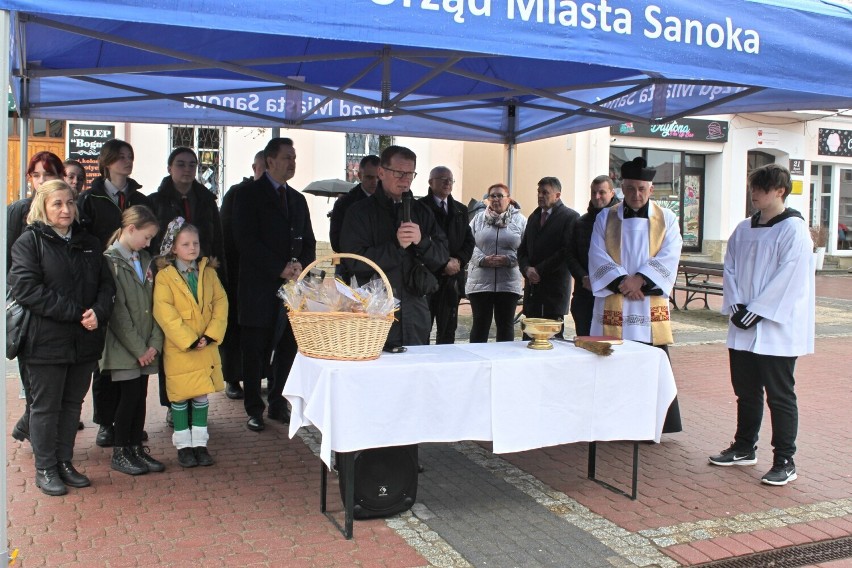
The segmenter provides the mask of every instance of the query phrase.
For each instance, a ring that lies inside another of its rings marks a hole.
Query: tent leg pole
[[[21,115],[19,119],[20,146],[19,150],[20,154],[19,183],[19,199],[27,198],[27,170],[29,157],[28,152],[29,124],[28,119]],[[23,109],[18,109],[20,114]]]
[[[506,183],[510,189],[510,194],[514,193],[513,183],[514,167],[515,156],[516,146],[514,143],[509,143],[507,147],[507,174]]]
[[[10,558],[7,529],[8,525],[7,475],[7,468],[3,467],[0,471],[0,566],[8,566]],[[11,16],[9,11],[0,10],[0,38],[6,38],[6,41],[0,41],[0,84],[7,88],[10,83],[10,42]],[[0,117],[0,135],[4,139],[0,147],[0,179],[8,180],[8,112],[1,112]],[[5,420],[0,427],[0,455],[7,456],[7,424]],[[7,217],[7,197],[4,196],[0,213],[0,230],[5,236]],[[7,408],[6,388],[1,388],[0,393],[0,408]],[[3,357],[2,362],[2,369],[3,377],[7,376],[8,361]],[[3,255],[2,264],[5,274],[8,270],[5,254]],[[5,337],[5,319],[2,324],[2,332]]]

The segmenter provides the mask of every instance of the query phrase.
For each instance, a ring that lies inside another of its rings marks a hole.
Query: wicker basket
[[[392,313],[385,318],[373,317],[363,313],[290,311],[288,314],[300,353],[309,357],[324,359],[361,361],[372,360],[379,357],[394,319]],[[394,293],[386,276],[379,266],[367,258],[358,255],[345,253],[338,253],[318,259],[305,268],[298,278],[299,282],[319,263],[329,260],[347,258],[364,262],[373,268],[381,278],[390,296]]]

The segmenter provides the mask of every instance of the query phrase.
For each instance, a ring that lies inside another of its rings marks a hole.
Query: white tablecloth
[[[410,347],[405,354],[384,354],[373,362],[328,361],[297,355],[283,393],[293,406],[289,434],[292,438],[300,427],[313,424],[322,432],[321,457],[326,464],[331,463],[331,451],[346,452],[369,448],[419,443],[470,440],[493,441],[494,453],[513,452],[579,441],[659,440],[666,411],[677,393],[670,365],[663,350],[631,342],[616,347],[613,356],[603,358],[564,342],[554,341],[553,351],[534,351],[519,342]]]

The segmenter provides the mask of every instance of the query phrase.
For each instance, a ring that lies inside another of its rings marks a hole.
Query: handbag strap
[[[39,236],[37,231],[34,228],[31,232],[33,233],[36,244],[37,259],[40,265],[43,258],[43,239]]]

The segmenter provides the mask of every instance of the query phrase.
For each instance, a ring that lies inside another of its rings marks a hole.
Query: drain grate
[[[698,565],[693,568],[795,568],[852,557],[852,537],[845,537],[839,539],[795,546],[759,553],[747,556],[711,562]]]

